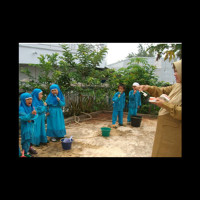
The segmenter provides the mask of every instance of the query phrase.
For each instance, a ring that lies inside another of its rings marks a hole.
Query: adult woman
[[[153,147],[152,153],[152,157],[181,157],[182,153],[182,96],[182,60],[178,61],[173,63],[174,75],[176,79],[176,83],[171,86],[165,87],[160,87],[145,85],[137,86],[138,91],[147,91],[151,96],[158,97],[162,94],[167,94],[170,99],[169,103],[159,98],[156,98],[156,102],[152,103],[162,108],[159,110],[156,132]]]

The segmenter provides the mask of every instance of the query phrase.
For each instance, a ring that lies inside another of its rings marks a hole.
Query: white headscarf
[[[135,82],[134,82],[132,86],[139,86],[139,83]]]

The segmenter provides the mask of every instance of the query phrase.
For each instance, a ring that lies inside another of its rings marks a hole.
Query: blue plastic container
[[[64,150],[70,150],[71,148],[71,146],[72,142],[66,143],[62,141],[65,139],[61,139],[61,143]],[[72,141],[73,141],[73,140],[72,139]]]

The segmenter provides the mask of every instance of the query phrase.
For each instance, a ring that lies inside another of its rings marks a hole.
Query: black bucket
[[[68,143],[63,142],[64,139],[61,139],[62,146],[64,150],[70,150],[71,148],[71,146],[72,142]]]
[[[142,116],[132,116],[131,119],[131,125],[134,127],[140,127],[141,122],[142,120]]]

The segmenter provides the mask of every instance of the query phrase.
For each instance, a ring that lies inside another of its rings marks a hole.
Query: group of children
[[[125,105],[125,95],[124,90],[125,92],[125,86],[123,85],[119,85],[118,88],[118,92],[116,93],[115,94],[112,100],[113,102],[113,106],[112,123],[112,127],[114,128],[118,127],[116,125],[117,117],[118,115],[118,121],[120,126],[123,126],[123,112]],[[139,91],[135,89],[139,84],[135,82],[132,86],[133,90],[132,89],[129,93],[129,97],[128,110],[127,124],[130,124],[131,120],[131,116],[136,116],[138,108],[141,106],[141,96]]]
[[[39,146],[41,143],[44,144],[48,143],[47,136],[54,142],[66,135],[66,131],[65,127],[64,116],[62,111],[62,107],[65,106],[65,99],[58,85],[53,83],[50,87],[50,92],[45,102],[44,103],[42,99],[43,95],[43,91],[39,88],[34,89],[32,93],[24,93],[20,95],[21,103],[19,109],[19,116],[21,124],[21,143],[22,151],[27,155],[33,157],[33,154],[37,154],[36,150],[31,145]],[[118,92],[114,94],[113,101],[112,125],[115,129],[116,127],[117,116],[118,117],[119,125],[122,126],[123,124],[123,110],[125,106],[125,85],[118,85]],[[127,123],[131,123],[131,116],[137,115],[137,110],[141,105],[141,101],[140,92],[134,89],[140,84],[134,82],[133,89],[129,93],[129,99]],[[47,117],[47,131],[45,128],[45,113]],[[19,155],[21,155],[20,147],[19,149]]]
[[[62,111],[62,107],[65,106],[65,99],[58,85],[53,83],[50,87],[50,92],[45,102],[42,101],[43,93],[42,89],[35,88],[32,93],[24,93],[20,95],[21,103],[19,107],[19,116],[21,124],[21,144],[22,150],[25,155],[29,155],[33,158],[33,154],[37,154],[36,150],[31,145],[39,146],[41,142],[44,144],[48,143],[47,136],[51,137],[51,141],[55,142],[58,139],[63,138],[66,134],[66,132],[63,112]],[[45,125],[45,112],[47,117],[47,130],[46,132]],[[20,147],[19,149],[19,155],[21,155]]]

